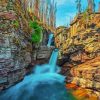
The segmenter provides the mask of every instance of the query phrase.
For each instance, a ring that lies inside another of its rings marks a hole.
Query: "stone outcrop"
[[[93,91],[89,89],[85,89],[81,87],[75,86],[77,85],[70,83],[72,84],[66,84],[67,89],[70,91],[71,91],[71,93],[75,96],[77,100],[99,100],[99,99],[98,96],[99,98],[99,93],[95,91]]]
[[[91,90],[91,92],[96,94],[98,99],[99,100],[100,98],[100,56],[98,57],[97,57],[94,59],[88,61],[84,63],[74,67],[74,68],[71,69],[72,81],[71,83],[75,84],[82,87],[83,88],[89,89],[90,92]]]

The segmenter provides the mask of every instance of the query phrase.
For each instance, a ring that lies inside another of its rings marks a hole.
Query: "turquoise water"
[[[49,61],[49,65],[53,67],[50,68],[50,72],[56,72],[56,69],[60,68],[58,66],[57,68],[56,61],[57,63],[58,51],[59,53],[58,49],[55,49],[52,53],[52,54]]]
[[[41,74],[37,76],[38,75],[34,75],[32,74],[28,76],[26,76],[24,80],[18,84],[14,86],[6,91],[2,92],[0,96],[0,100],[75,100],[75,99],[68,91],[65,87],[64,82],[62,81],[64,81],[63,77],[58,74],[47,74],[49,73],[42,75]]]
[[[62,75],[58,74],[58,73],[60,70],[58,66],[56,65],[58,53],[58,49],[55,49],[52,53],[51,57],[48,64],[38,65],[35,67],[34,71],[35,72],[25,77],[23,81],[14,86],[7,90],[0,93],[0,100],[75,100],[75,99],[66,89],[64,85],[64,83],[65,77]]]
[[[52,42],[53,36],[54,36],[53,33],[51,33],[49,34],[49,38],[48,42],[47,47],[50,47]]]

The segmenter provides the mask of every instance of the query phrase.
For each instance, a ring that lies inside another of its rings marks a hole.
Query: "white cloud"
[[[56,3],[57,1],[57,5],[62,5],[66,3],[66,0],[55,0]]]
[[[70,3],[75,3],[75,1],[73,0],[55,0],[55,3],[56,1],[58,6],[61,5],[67,4]]]

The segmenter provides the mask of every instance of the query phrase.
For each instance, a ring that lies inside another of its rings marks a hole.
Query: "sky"
[[[55,0],[56,3],[57,1],[57,7],[56,20],[56,25],[57,27],[60,26],[64,26],[62,25],[66,26],[69,25],[71,19],[72,20],[73,19],[77,12],[76,5],[75,1],[77,0]],[[81,3],[82,5],[82,9],[86,9],[87,7],[87,0],[81,0],[82,2]],[[98,2],[100,2],[100,0],[94,0],[96,5],[96,11],[98,8]]]

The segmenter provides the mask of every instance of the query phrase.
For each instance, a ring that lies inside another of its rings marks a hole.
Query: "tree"
[[[79,15],[81,12],[81,0],[76,0],[76,1],[78,12]]]

